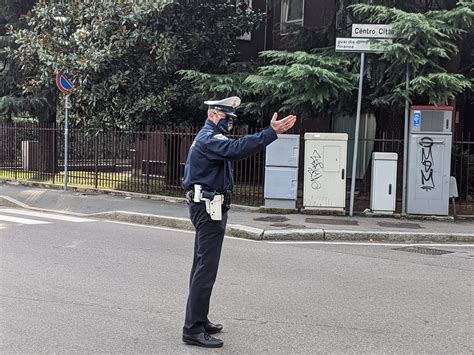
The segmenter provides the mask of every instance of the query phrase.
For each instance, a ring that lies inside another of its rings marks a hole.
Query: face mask
[[[222,119],[218,122],[217,127],[221,133],[227,134],[230,133],[233,128],[233,118],[229,116],[226,116],[226,117]]]

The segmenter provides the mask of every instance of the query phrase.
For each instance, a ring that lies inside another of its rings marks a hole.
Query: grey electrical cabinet
[[[281,134],[278,139],[266,147],[265,176],[264,195],[266,208],[295,209],[297,197],[299,152],[300,139],[299,135]]]
[[[436,215],[448,215],[449,207],[449,188],[451,161],[452,133],[451,127],[454,107],[448,106],[440,107],[428,106],[412,106],[410,114],[410,126],[408,148],[408,166],[406,207],[407,213],[413,214]]]
[[[372,212],[378,214],[393,214],[396,207],[396,194],[397,172],[397,163],[398,157],[397,153],[386,153],[374,152],[372,155],[372,178],[370,202]]]

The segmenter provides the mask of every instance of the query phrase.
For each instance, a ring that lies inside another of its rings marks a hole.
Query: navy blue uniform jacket
[[[207,119],[204,126],[197,135],[189,151],[185,167],[183,185],[186,190],[190,190],[194,184],[198,184],[202,185],[204,189],[221,193],[233,190],[234,184],[232,170],[232,161],[243,159],[252,155],[262,150],[269,144],[278,138],[274,130],[270,126],[260,132],[252,135],[247,135],[238,139],[230,139],[221,134],[216,125],[211,120]]]

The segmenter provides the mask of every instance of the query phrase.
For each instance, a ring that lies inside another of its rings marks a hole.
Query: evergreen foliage
[[[233,94],[242,96],[245,100],[240,109],[246,114],[266,114],[272,110],[280,110],[286,112],[293,112],[298,115],[308,117],[320,111],[323,106],[329,102],[338,100],[339,105],[344,103],[351,95],[358,77],[347,70],[349,66],[349,60],[339,56],[328,55],[327,53],[318,53],[275,51],[265,51],[259,55],[268,61],[250,72],[239,71],[228,74],[212,75],[195,71],[181,71],[185,79],[192,83],[195,94],[192,98],[199,102],[208,97],[220,97]]]
[[[25,25],[21,19],[20,16],[30,10],[34,3],[34,0],[0,0],[0,119],[10,121],[12,116],[25,112],[34,112],[38,113],[47,111],[44,109],[47,105],[46,100],[36,97],[30,99],[25,97],[19,97],[22,91],[17,86],[17,82],[22,79],[18,68],[14,62],[8,57],[9,49],[15,46],[15,42],[13,37],[7,34],[8,27],[14,25],[18,27]]]
[[[383,54],[372,60],[368,69],[371,81],[370,96],[371,103],[377,106],[384,105],[402,105],[405,99],[405,75],[407,66],[410,74],[410,97],[418,101],[438,105],[447,104],[459,94],[471,88],[473,84],[461,74],[448,72],[445,68],[446,64],[451,58],[459,53],[458,43],[467,32],[472,30],[474,15],[473,2],[460,1],[454,9],[422,12],[408,12],[395,8],[362,4],[353,5],[351,8],[361,21],[372,23],[391,23],[399,36],[392,44],[388,46]]]
[[[448,103],[458,95],[471,89],[473,83],[466,76],[472,75],[472,71],[453,73],[445,69],[459,52],[459,42],[473,27],[473,2],[461,1],[451,10],[421,10],[418,4],[395,0],[379,1],[392,6],[359,4],[349,6],[347,16],[345,11],[340,17],[349,18],[355,23],[391,23],[399,35],[383,54],[367,54],[364,86],[364,111],[372,111],[378,108],[394,110],[403,108],[406,97],[405,84],[407,66],[410,74],[410,88],[409,99],[418,103],[441,105]],[[339,54],[325,48],[317,49],[316,46],[327,47],[328,39],[333,40],[335,29],[322,28],[318,29],[303,29],[293,37],[294,45],[288,48],[305,47],[306,52],[269,51],[261,53],[261,57],[270,61],[243,71],[233,70],[226,74],[213,75],[196,71],[183,71],[184,78],[192,82],[194,90],[193,99],[236,94],[242,95],[246,104],[242,105],[245,113],[266,114],[271,108],[291,111],[300,116],[314,117],[318,114],[338,113],[345,114],[355,112],[356,94],[355,86],[358,78],[359,57],[352,54]],[[347,36],[350,27],[343,27],[339,36]],[[318,41],[309,46],[310,39]]]

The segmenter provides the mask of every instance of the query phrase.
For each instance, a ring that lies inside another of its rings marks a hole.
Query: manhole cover
[[[306,218],[305,222],[308,223],[322,224],[333,225],[353,225],[357,226],[358,225],[358,221],[354,220],[336,219],[316,218]]]
[[[454,253],[455,252],[444,250],[427,248],[423,247],[409,246],[407,247],[395,248],[392,250],[396,250],[410,252],[431,255],[441,255],[445,254]]]
[[[405,223],[387,222],[378,222],[377,224],[382,227],[394,228],[411,229],[422,229],[422,228],[419,224],[415,223]]]
[[[284,222],[289,220],[290,219],[284,216],[266,216],[268,217],[264,217],[254,218],[254,221],[274,222]]]

